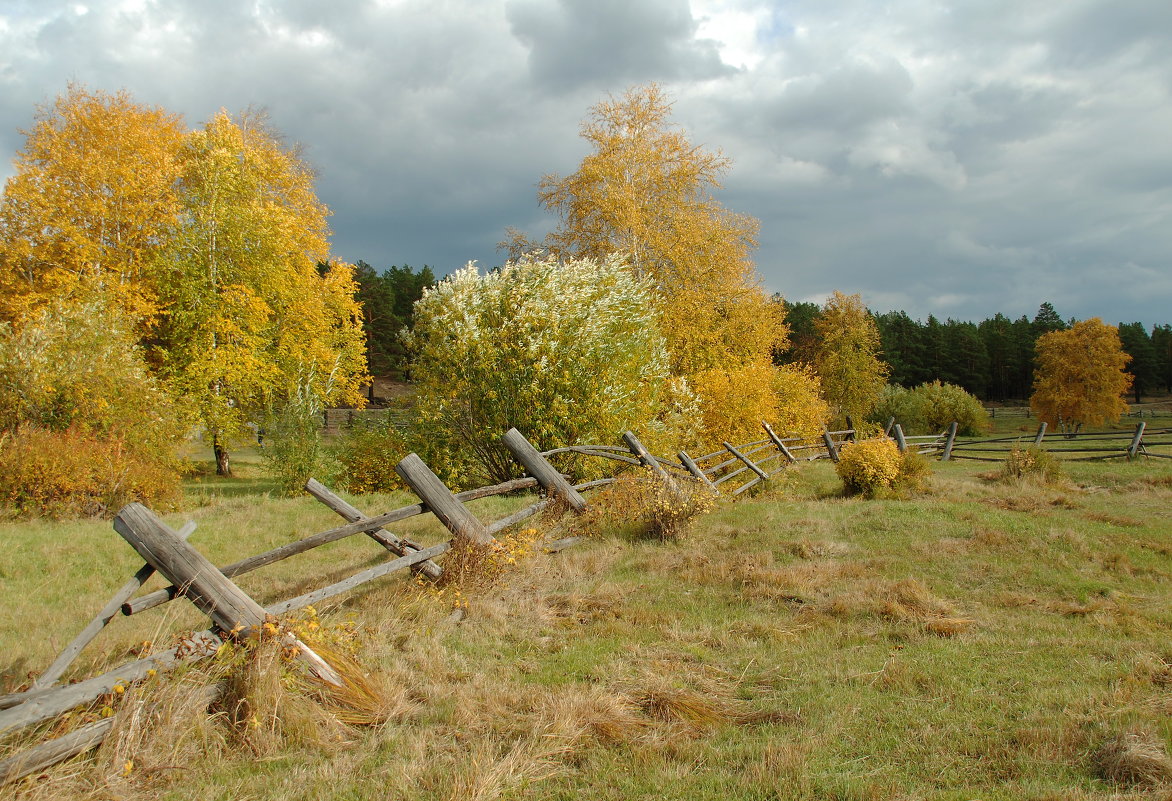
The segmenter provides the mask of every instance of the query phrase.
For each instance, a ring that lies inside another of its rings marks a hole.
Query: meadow
[[[823,461],[794,466],[751,497],[721,503],[677,543],[645,539],[634,525],[598,525],[584,544],[551,555],[534,548],[492,582],[454,597],[400,576],[381,580],[317,611],[321,626],[345,635],[381,697],[380,723],[366,726],[302,725],[267,740],[240,734],[220,715],[193,710],[182,686],[204,680],[198,667],[154,680],[114,701],[115,733],[100,750],[10,787],[15,798],[386,799],[1118,799],[1166,797],[1170,786],[1103,769],[1103,746],[1128,733],[1157,751],[1172,738],[1172,539],[1172,463],[1154,460],[1069,464],[1059,483],[993,482],[988,464],[934,463],[930,489],[911,498],[876,500],[844,497],[831,465]],[[2,522],[4,618],[0,621],[0,691],[11,691],[39,671],[141,562],[104,521]],[[337,517],[309,498],[275,498],[246,454],[236,480],[198,474],[187,481],[187,508],[166,518],[176,526],[194,519],[193,544],[219,564],[336,525]],[[353,537],[243,577],[239,583],[262,603],[309,589],[385,558],[371,541]],[[79,676],[128,659],[144,645],[205,624],[183,601],[114,623],[75,668]],[[439,525],[424,516],[394,530],[428,545],[445,537]],[[523,498],[493,498],[472,504],[482,520],[503,516]],[[146,726],[140,714],[154,698],[188,707]],[[349,498],[371,514],[403,503],[404,496]]]

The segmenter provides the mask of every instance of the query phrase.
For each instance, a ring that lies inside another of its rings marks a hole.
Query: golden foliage
[[[892,440],[885,437],[866,439],[848,443],[842,446],[835,468],[848,494],[863,494],[871,496],[894,485],[900,473],[902,458],[897,446]]]
[[[210,435],[217,442],[239,431],[249,415],[297,399],[310,404],[363,403],[358,387],[365,376],[365,351],[351,266],[338,262],[323,265],[328,251],[327,209],[315,198],[312,170],[268,128],[263,117],[249,113],[235,121],[223,110],[189,136],[183,152],[183,171],[180,187],[184,223],[169,242],[169,273],[164,296],[168,307],[159,332],[165,367],[179,389],[193,400]]]
[[[181,169],[179,154],[184,134],[181,118],[160,108],[138,105],[125,90],[111,95],[73,84],[52,105],[38,108],[35,122],[15,160],[16,174],[6,182],[0,213],[0,319],[17,321],[52,298],[99,290],[110,295],[137,321],[148,319],[157,311],[159,271],[157,258],[178,218],[179,204],[174,188]]]
[[[767,419],[780,436],[816,437],[830,419],[830,408],[823,397],[820,380],[815,370],[807,365],[794,363],[777,367],[775,382],[777,398],[777,409],[774,417]]]
[[[1117,420],[1128,408],[1123,396],[1131,386],[1132,377],[1124,371],[1131,357],[1123,351],[1117,327],[1103,324],[1099,317],[1073,324],[1070,329],[1043,334],[1036,342],[1036,363],[1034,392],[1029,404],[1039,418],[1051,425],[1061,426],[1065,430]]]
[[[731,164],[722,154],[697,147],[670,122],[671,104],[660,86],[653,84],[631,89],[623,97],[598,103],[580,128],[592,150],[570,176],[545,175],[540,184],[539,202],[559,215],[562,223],[542,244],[555,255],[600,258],[613,253],[626,254],[635,273],[652,279],[659,296],[661,327],[667,342],[672,374],[709,387],[708,397],[716,395],[720,384],[751,377],[762,383],[743,387],[750,398],[742,406],[756,409],[774,381],[765,367],[775,346],[783,344],[787,334],[780,305],[771,302],[762,290],[749,252],[756,244],[757,220],[725,209],[711,194]],[[710,428],[706,438],[714,442],[722,431],[748,426],[748,420],[733,410],[730,422],[720,421],[721,409],[707,404],[702,413]],[[516,251],[533,245],[515,232],[510,247]],[[728,371],[723,378],[712,371]]]
[[[848,415],[857,423],[862,422],[878,402],[890,370],[889,366],[879,358],[880,336],[876,324],[858,294],[848,296],[836,290],[827,301],[815,323],[819,338],[816,368],[821,380],[824,393],[840,421]]]

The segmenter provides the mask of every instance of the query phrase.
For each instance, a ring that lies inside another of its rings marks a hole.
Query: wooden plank
[[[7,784],[97,747],[106,737],[113,725],[114,718],[107,718],[87,725],[67,734],[32,747],[0,762],[0,785]]]
[[[315,479],[310,478],[304,487],[310,495],[352,524],[367,517],[362,512],[334,493]],[[417,546],[384,529],[380,528],[365,533],[391,551],[402,557],[419,550]],[[433,580],[442,575],[442,568],[434,562],[426,561],[414,564],[412,569]]]
[[[725,448],[734,456],[740,460],[763,481],[768,480],[768,475],[759,467],[746,456],[739,451],[735,446],[727,442],[722,442]]]
[[[114,519],[114,528],[145,560],[176,585],[222,631],[232,636],[259,636],[259,628],[266,618],[265,610],[219,571],[210,561],[163,523],[147,507],[132,502],[122,509]],[[285,643],[298,650],[299,658],[321,679],[340,686],[342,682],[337,673],[311,649],[292,635],[287,635]]]
[[[769,438],[778,449],[785,457],[788,463],[794,463],[796,460],[793,454],[785,444],[782,439],[777,436],[771,426],[766,422],[762,420],[762,425]]]
[[[827,454],[832,461],[837,463],[839,460],[838,452],[830,432],[825,429],[823,429],[822,437]]]
[[[346,579],[289,600],[270,605],[266,610],[270,614],[277,615],[307,606],[338,595],[393,572],[414,566],[450,550],[451,542],[446,542],[418,551],[412,552],[399,558],[357,573]]]
[[[622,438],[632,453],[639,459],[641,464],[649,468],[660,478],[670,485],[673,482],[657,459],[650,454],[634,434],[634,433],[628,430],[622,434]]]
[[[894,436],[899,452],[904,454],[907,450],[907,442],[901,425],[896,423],[893,430],[895,436]]]
[[[73,662],[79,654],[104,628],[120,610],[122,605],[157,571],[151,564],[145,564],[115,594],[91,621],[59,655],[54,661],[31,685],[34,689],[52,686]],[[177,532],[180,538],[187,539],[197,526],[194,522],[189,521]]]
[[[685,451],[679,451],[677,456],[688,471],[692,475],[705,484],[714,493],[719,494],[719,491],[708,476]]]
[[[224,632],[249,631],[260,625],[265,619],[265,610],[234,584],[217,568],[192,546],[179,538],[145,507],[137,503],[131,503],[122,509],[114,519],[114,528],[135,550],[146,561],[183,590],[184,594]]]
[[[548,460],[538,452],[526,438],[515,428],[511,428],[502,438],[502,443],[525,468],[528,473],[537,479],[546,492],[563,500],[576,512],[580,513],[586,509],[586,501]]]
[[[16,706],[0,711],[0,734],[46,721],[73,708],[93,701],[102,695],[112,692],[114,687],[144,678],[153,670],[161,670],[177,664],[198,660],[214,654],[222,640],[211,631],[203,631],[189,636],[183,644],[117,667],[98,676],[73,684],[48,688],[28,694],[29,698]]]
[[[1136,432],[1127,452],[1128,459],[1133,460],[1136,456],[1141,446],[1143,434],[1146,426],[1146,424],[1142,421],[1137,424]]]
[[[949,461],[951,456],[958,429],[958,423],[954,420],[949,427],[947,437],[941,457],[941,461]]]
[[[421,499],[430,510],[457,538],[465,538],[478,544],[486,545],[494,541],[479,520],[469,512],[417,454],[411,453],[396,465],[395,470]]]

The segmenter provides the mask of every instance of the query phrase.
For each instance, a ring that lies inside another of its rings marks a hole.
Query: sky
[[[821,302],[833,290],[859,294],[874,311],[903,310],[916,318],[979,320],[997,313],[1032,316],[1046,300],[1065,318],[1172,323],[1172,4],[1165,0],[491,0],[0,0],[0,180],[7,177],[39,104],[50,104],[72,81],[179,112],[193,129],[221,109],[261,107],[318,172],[317,196],[330,208],[334,256],[376,266],[429,264],[441,276],[474,259],[485,270],[503,261],[496,247],[510,225],[540,237],[557,221],[537,204],[536,185],[544,174],[571,174],[588,150],[577,131],[592,105],[638,85],[658,81],[674,100],[673,120],[697,145],[724,153],[733,163],[717,196],[726,207],[760,219],[760,246],[754,255],[764,288],[794,301]]]

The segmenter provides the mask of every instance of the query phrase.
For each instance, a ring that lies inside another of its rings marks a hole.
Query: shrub
[[[389,418],[384,419],[373,423],[356,425],[344,433],[338,441],[333,454],[338,466],[338,483],[347,491],[358,494],[381,493],[403,488],[404,484],[393,468],[409,451],[402,432]]]
[[[114,439],[104,439],[76,428],[57,431],[27,425],[0,436],[0,503],[22,515],[40,514],[58,517],[111,515],[127,503],[135,501],[157,508],[172,506],[179,497],[178,474],[166,464],[162,464]]]
[[[886,385],[878,403],[868,419],[879,424],[884,424],[893,416],[907,434],[927,434],[938,433],[955,421],[958,425],[958,434],[965,436],[979,435],[988,429],[988,414],[979,400],[959,386],[936,381],[922,384],[911,390],[895,385]]]
[[[280,491],[287,495],[298,494],[309,478],[315,477],[329,485],[337,470],[337,463],[323,441],[320,405],[301,397],[293,400],[271,415],[264,430],[263,455],[266,471],[276,482]]]
[[[1023,447],[1013,447],[996,475],[1000,480],[1031,480],[1046,483],[1059,479],[1063,473],[1059,460],[1047,451],[1034,445]]]
[[[886,438],[870,438],[847,443],[840,449],[836,472],[842,480],[847,494],[861,494],[871,497],[894,486],[900,474],[902,456],[894,442]]]
[[[456,272],[425,292],[415,308],[415,328],[406,339],[413,356],[411,371],[417,383],[418,422],[412,436],[423,459],[452,486],[470,486],[488,480],[506,480],[517,474],[519,468],[498,439],[514,425],[540,450],[566,445],[613,440],[625,429],[643,429],[663,412],[668,382],[668,357],[655,306],[655,289],[648,280],[635,277],[620,259],[566,261],[528,257],[482,276],[471,266]]]
[[[633,524],[637,535],[664,541],[677,541],[686,536],[696,518],[711,511],[717,499],[701,482],[681,478],[670,484],[649,475],[624,475],[597,495],[583,515],[569,522],[568,528],[573,534],[588,535]]]
[[[777,411],[771,425],[780,436],[816,437],[831,417],[829,404],[823,399],[820,379],[814,369],[806,365],[794,363],[779,367],[776,372]]]

